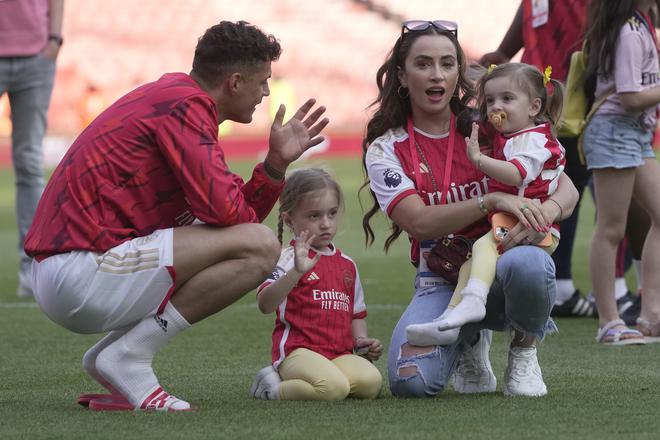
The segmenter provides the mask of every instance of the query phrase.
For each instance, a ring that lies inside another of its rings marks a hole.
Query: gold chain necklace
[[[430,165],[428,161],[425,156],[425,155],[417,141],[415,141],[415,145],[418,152],[421,157],[423,162],[426,167],[428,172],[430,175],[432,183],[433,190],[437,193],[439,192],[434,174]],[[438,198],[439,197],[441,196],[438,194]]]

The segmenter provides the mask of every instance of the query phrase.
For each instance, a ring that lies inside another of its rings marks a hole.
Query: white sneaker
[[[23,298],[33,298],[34,295],[33,292],[31,280],[29,275],[19,271],[18,276],[18,284],[16,293],[18,297]]]
[[[454,373],[453,386],[456,391],[463,394],[495,392],[497,381],[492,369],[489,358],[489,352],[492,339],[492,330],[482,330],[478,341],[472,346],[468,345],[464,350],[461,356],[457,367]]]
[[[250,389],[250,395],[256,398],[267,400],[279,400],[279,386],[282,381],[278,373],[272,365],[268,366],[263,368],[257,373]]]
[[[509,396],[542,396],[547,394],[547,389],[544,383],[540,367],[537,358],[537,351],[535,347],[513,347],[509,349],[508,364],[505,373],[504,395]]]

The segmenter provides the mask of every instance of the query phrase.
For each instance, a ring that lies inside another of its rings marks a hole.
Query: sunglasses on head
[[[406,31],[411,32],[424,31],[432,26],[440,31],[448,32],[452,33],[457,38],[457,32],[458,26],[456,22],[445,20],[435,20],[431,21],[425,20],[410,20],[402,23],[402,29],[401,36],[403,36]]]

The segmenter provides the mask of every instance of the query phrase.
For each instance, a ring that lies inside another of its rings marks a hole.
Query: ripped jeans
[[[485,328],[500,331],[511,328],[542,338],[549,332],[556,330],[554,323],[550,318],[550,313],[556,294],[554,263],[549,255],[543,249],[533,246],[518,246],[501,255],[497,263],[496,278],[489,292],[486,307],[486,317],[481,322],[468,324],[462,327],[458,341],[452,345],[435,347],[428,353],[403,357],[401,348],[406,342],[405,327],[411,324],[428,322],[438,317],[446,308],[453,293],[454,286],[450,284],[423,288],[418,288],[418,279],[415,283],[416,290],[412,300],[401,317],[393,332],[388,353],[388,372],[391,392],[398,397],[429,397],[440,393],[446,385],[462,352],[466,338],[471,337],[478,331]],[[412,375],[400,375],[398,370],[413,367],[417,371]]]

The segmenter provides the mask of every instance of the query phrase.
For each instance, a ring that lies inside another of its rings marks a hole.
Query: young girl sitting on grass
[[[563,94],[560,82],[550,79],[551,68],[542,73],[534,66],[521,63],[509,63],[491,68],[479,83],[479,109],[486,133],[493,148],[493,157],[481,153],[477,137],[478,125],[473,123],[471,137],[466,139],[468,157],[472,163],[489,177],[489,192],[496,191],[506,192],[542,202],[550,198],[558,186],[559,177],[565,165],[565,152],[553,133],[553,127],[560,117],[563,101]],[[493,229],[474,243],[471,259],[462,267],[457,285],[448,308],[440,317],[430,323],[416,324],[406,327],[408,340],[415,345],[444,345],[453,343],[458,337],[460,327],[467,323],[480,321],[486,316],[486,302],[489,291],[495,279],[497,259],[499,255],[498,242],[517,223],[517,219],[507,214],[491,213]],[[529,204],[520,208],[527,221],[524,226],[539,231],[539,240],[522,242],[528,245],[537,245],[552,253],[559,242],[558,224],[549,225],[537,220],[542,217],[537,205]]]
[[[366,311],[363,291],[355,263],[332,244],[337,228],[337,219],[342,203],[342,195],[338,184],[322,169],[303,169],[295,172],[288,178],[280,198],[280,210],[278,236],[281,243],[284,223],[291,229],[295,237],[282,252],[275,271],[257,290],[258,306],[263,313],[277,312],[272,339],[272,364],[257,373],[250,391],[255,398],[270,400],[341,400],[347,397],[371,399],[378,396],[382,382],[381,374],[371,362],[379,358],[383,350],[382,342],[367,336]]]

